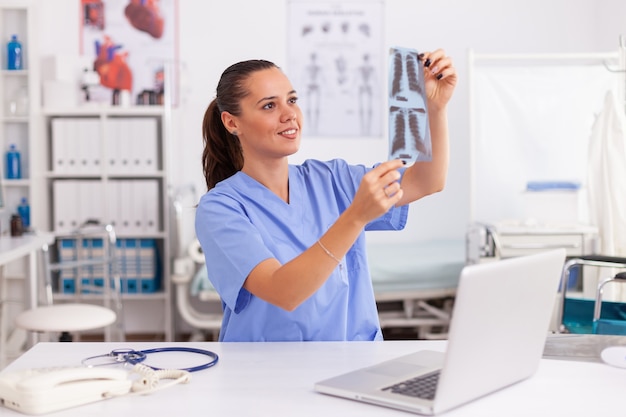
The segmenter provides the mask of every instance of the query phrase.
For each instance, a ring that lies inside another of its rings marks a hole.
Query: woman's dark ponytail
[[[212,189],[218,182],[233,175],[243,167],[243,156],[241,146],[238,138],[227,131],[222,122],[221,115],[217,103],[217,99],[214,99],[209,105],[205,113],[203,123],[203,128],[204,149],[202,157],[203,165],[203,170],[208,190]]]

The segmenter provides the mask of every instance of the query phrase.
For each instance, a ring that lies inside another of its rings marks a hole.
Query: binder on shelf
[[[126,128],[125,132],[128,136],[128,140],[126,143],[126,151],[129,156],[129,172],[135,174],[142,172],[143,157],[141,148],[142,139],[145,132],[142,131],[142,118],[130,118],[126,120]]]
[[[115,174],[129,173],[129,156],[127,150],[129,137],[127,124],[125,119],[117,118],[107,120],[106,128],[106,144],[108,152],[107,161],[108,159],[108,169],[110,173]]]
[[[75,169],[71,174],[85,174],[89,173],[89,156],[90,152],[89,145],[89,135],[87,121],[82,119],[75,119],[74,123],[71,127],[72,135],[72,153],[75,160]]]
[[[158,252],[155,239],[141,239],[139,242],[139,275],[141,290],[142,293],[152,293],[156,292],[160,289]]]
[[[106,156],[106,167],[109,173],[114,174],[119,171],[118,165],[117,146],[117,140],[120,132],[118,119],[111,119],[113,120],[108,120],[105,126],[105,138],[107,151]]]
[[[65,294],[74,294],[76,291],[76,284],[77,274],[75,269],[63,269],[59,271],[59,292]],[[58,258],[60,262],[65,262],[77,260],[77,249],[75,240],[71,239],[59,239],[57,242]]]
[[[58,249],[58,257],[61,262],[73,261],[76,260],[78,255],[75,240],[71,239],[57,239]]]
[[[69,268],[63,268],[58,271],[59,277],[59,292],[66,294],[80,294],[100,293],[104,287],[105,279],[104,268],[105,264],[101,264]],[[75,238],[61,238],[57,240],[58,256],[59,263],[74,261],[78,259],[96,259],[104,257],[104,243],[103,239],[97,238],[90,238],[82,239],[82,244],[79,248],[79,239]]]
[[[159,180],[112,180],[107,183],[103,193],[105,201],[101,203],[102,207],[106,206],[108,216],[107,221],[115,227],[118,233],[143,235],[157,233],[159,232]]]
[[[119,172],[126,174],[130,173],[132,170],[132,155],[129,148],[132,140],[133,140],[132,135],[131,127],[129,119],[120,119],[116,122],[119,124],[119,130],[116,145],[116,152],[118,163]]]
[[[123,293],[134,294],[138,293],[138,284],[135,272],[132,263],[132,246],[131,239],[118,239],[117,243],[118,251],[118,257],[120,264],[120,273]]]
[[[67,270],[61,272],[62,292],[64,294],[76,294],[76,276],[74,270]]]
[[[106,130],[106,137],[105,135],[107,151],[107,168],[110,174],[117,174],[121,172],[120,162],[120,155],[117,153],[120,146],[118,142],[121,142],[120,133],[121,135],[122,130],[119,119],[112,119],[107,121],[105,128]]]
[[[101,171],[102,151],[102,146],[99,120],[94,118],[54,118],[51,123],[52,137],[52,171],[56,173],[71,174],[99,174]]]
[[[115,118],[107,121],[106,130],[106,143],[108,150],[108,168],[110,173],[117,174],[152,174],[158,171],[158,119],[151,117],[135,117],[133,118]]]
[[[100,264],[98,265],[94,265],[87,267],[86,275],[85,277],[88,281],[88,287],[83,291],[86,293],[100,293],[103,291],[105,280],[105,264]],[[104,259],[105,254],[104,247],[104,240],[99,238],[91,238],[89,239],[84,239],[86,252],[85,254],[85,258],[92,259]]]
[[[58,179],[53,181],[53,228],[55,232],[67,233],[72,231],[87,220],[95,219],[104,222],[105,213],[104,200],[104,187],[101,181],[95,180],[72,180]]]
[[[77,167],[77,172],[85,174],[98,174],[101,172],[102,148],[99,119],[75,119],[76,122],[72,129],[76,133],[75,137],[76,141],[74,148],[76,153]]]
[[[137,257],[138,257],[137,243],[136,239],[124,239],[125,254],[123,258],[125,263],[126,271],[125,279],[129,282],[132,282],[132,286],[138,291],[139,290],[138,279]]]
[[[118,257],[120,264],[120,272],[122,288],[122,293],[134,294],[138,293],[138,284],[136,276],[132,266],[132,262],[129,261],[129,257],[132,256],[129,243],[129,239],[118,239],[117,243],[118,251]]]
[[[133,172],[137,173],[148,174],[158,171],[158,154],[157,150],[158,140],[158,131],[157,120],[154,118],[138,118],[133,120],[133,126],[132,131],[134,132],[131,145],[134,162]]]
[[[106,183],[104,192],[105,198],[105,204],[107,215],[106,223],[113,225],[118,233],[122,231],[121,218],[121,206],[123,202],[121,201],[120,196],[119,187],[120,181],[116,180],[112,180]]]
[[[77,278],[77,286],[76,293],[86,294],[93,293],[92,287],[94,286],[93,277],[93,266],[84,266],[76,268]],[[86,259],[88,256],[89,248],[88,247],[89,243],[87,240],[83,240],[82,244],[82,248],[78,249],[81,251],[80,259]]]
[[[78,139],[79,133],[77,127],[78,119],[63,119],[65,136],[65,143],[64,154],[66,165],[65,172],[71,174],[77,174],[79,167],[79,145]]]
[[[159,262],[156,241],[155,239],[123,238],[117,240],[117,254],[119,261],[119,268],[122,284],[122,292],[127,293],[152,293],[156,292],[160,289],[159,270]]]
[[[69,147],[68,142],[67,124],[65,119],[54,118],[51,122],[51,149],[52,171],[59,174],[68,172],[67,152]]]
[[[74,180],[53,180],[53,231],[64,233],[70,232],[78,227],[78,212],[79,208],[76,197],[78,194],[78,183]]]
[[[105,211],[104,202],[104,186],[102,182],[98,180],[79,180],[78,183],[77,195],[74,196],[74,204],[79,205],[78,224],[81,224],[88,220],[97,220],[102,224],[104,224]]]
[[[135,180],[132,182],[133,194],[133,203],[131,208],[133,213],[133,217],[136,219],[137,233],[145,234],[156,233],[159,227],[158,221],[159,203],[159,185],[157,180]]]
[[[134,204],[136,199],[134,192],[133,181],[129,180],[123,180],[118,182],[119,190],[118,200],[124,203],[120,204],[120,215],[120,225],[119,230],[124,233],[131,234],[140,232],[141,220],[135,217],[133,212]],[[140,225],[136,225],[139,221]]]
[[[129,215],[130,211],[129,207],[132,203],[132,188],[131,190],[127,180],[112,180],[107,183],[105,192],[107,196],[106,204],[110,220],[108,221],[115,227],[117,234],[122,234],[129,233],[130,229],[130,224]]]

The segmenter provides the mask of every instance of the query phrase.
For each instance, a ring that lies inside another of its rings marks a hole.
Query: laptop
[[[563,248],[525,256],[465,266],[461,273],[448,335],[446,353],[424,350],[324,380],[314,384],[314,391],[424,415],[436,415],[531,377],[538,368],[546,340],[566,253]],[[429,385],[423,379],[435,380],[436,387],[423,395],[415,385]]]

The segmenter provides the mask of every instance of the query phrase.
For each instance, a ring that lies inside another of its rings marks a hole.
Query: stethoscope
[[[180,352],[200,354],[211,358],[208,362],[200,365],[187,368],[181,368],[180,371],[196,372],[213,366],[217,363],[219,358],[217,354],[211,351],[196,348],[184,347],[163,347],[143,350],[125,349],[127,348],[115,349],[108,353],[101,355],[92,356],[84,359],[81,362],[83,366],[89,367],[122,364],[136,365],[140,363],[156,371],[164,370],[144,363],[148,354],[166,352]],[[102,358],[106,358],[105,362],[101,363],[95,361],[102,362]]]

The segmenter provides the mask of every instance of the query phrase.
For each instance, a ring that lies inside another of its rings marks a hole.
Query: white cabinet
[[[164,123],[166,115],[162,106],[138,106],[126,107],[88,105],[74,109],[43,109],[46,133],[45,150],[47,157],[45,177],[48,214],[45,228],[56,233],[63,233],[75,228],[87,220],[97,220],[103,224],[112,224],[116,230],[121,270],[126,332],[135,334],[146,333],[162,333],[165,340],[173,340],[170,280],[169,208],[167,186],[167,153]],[[59,286],[58,299],[72,299],[72,293]]]
[[[38,203],[37,193],[32,190],[33,179],[36,175],[38,161],[32,152],[38,142],[38,138],[39,80],[38,67],[35,63],[38,55],[32,33],[34,28],[33,8],[28,1],[12,1],[0,0],[0,46],[2,50],[0,62],[0,125],[0,148],[2,157],[0,164],[2,178],[0,190],[3,204],[0,210],[0,231],[4,234],[8,233],[10,216],[17,213],[17,208],[22,198],[26,197],[31,206]],[[22,44],[23,70],[7,70],[7,43],[14,34]],[[21,165],[21,179],[7,179],[6,153],[12,143],[20,153]],[[31,224],[37,228],[37,219],[31,219]]]
[[[597,253],[599,241],[597,228],[589,225],[581,224],[531,225],[521,221],[508,221],[489,225],[476,223],[470,226],[467,233],[467,259],[469,263],[474,263],[526,255],[558,248],[565,248],[567,257],[575,257]]]
[[[566,227],[547,227],[499,224],[494,228],[499,237],[498,248],[500,257],[505,258],[526,255],[542,251],[559,248],[565,248],[568,257],[575,257],[595,253],[597,246],[597,228],[586,225],[573,225]]]

